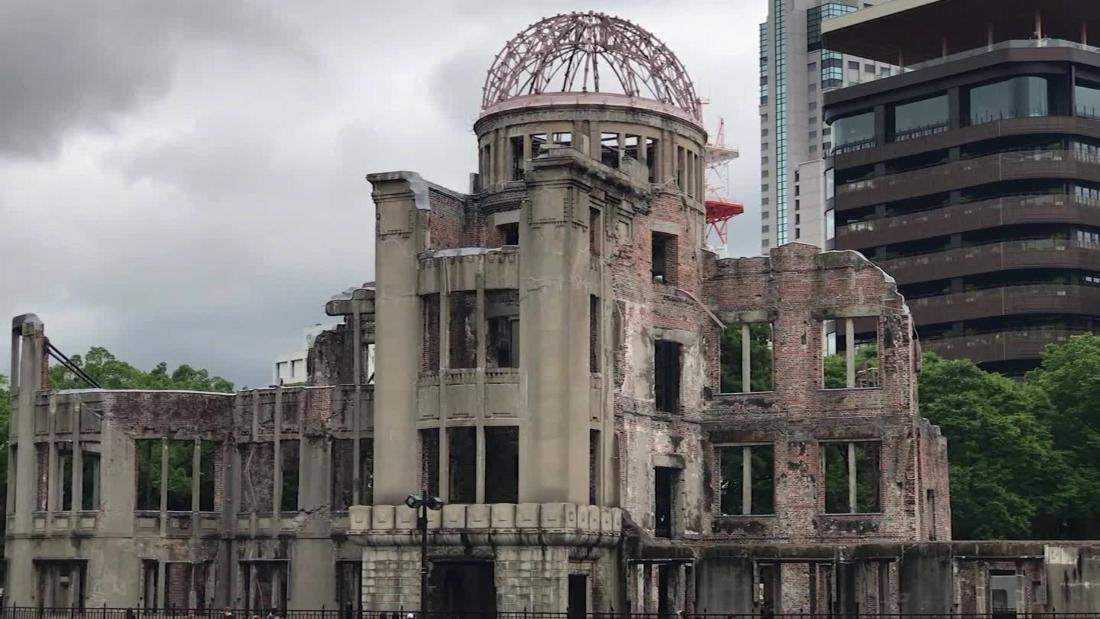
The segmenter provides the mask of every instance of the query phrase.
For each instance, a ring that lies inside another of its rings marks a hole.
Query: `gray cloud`
[[[323,303],[335,292],[373,278],[373,207],[365,172],[407,169],[461,191],[477,160],[471,124],[477,116],[484,70],[508,37],[546,13],[590,8],[572,0],[548,8],[540,2],[372,4],[337,0],[285,4],[197,0],[181,3],[83,1],[0,4],[0,163],[0,317],[34,310],[45,320],[52,341],[71,354],[99,344],[146,369],[159,361],[204,366],[242,385],[267,385],[272,356],[300,346],[302,328],[324,320]],[[729,142],[742,145],[742,159],[732,165],[733,196],[758,209],[755,28],[765,8],[726,2],[683,6],[660,2],[600,2],[595,6],[654,29],[683,59],[704,96],[709,96],[708,127],[726,116]],[[750,254],[757,251],[758,210],[730,227]],[[0,351],[0,373],[7,373],[7,354]]]
[[[92,2],[76,0],[42,2],[9,2],[0,4],[0,110],[0,154],[39,157],[53,155],[70,129],[108,129],[119,115],[166,92],[172,82],[181,49],[191,41],[220,41],[239,46],[280,46],[288,44],[285,32],[267,15],[247,3],[195,0],[183,3],[151,3],[138,0],[108,0]]]

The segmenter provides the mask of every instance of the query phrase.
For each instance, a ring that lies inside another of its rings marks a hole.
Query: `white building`
[[[278,355],[274,359],[272,385],[289,385],[305,383],[307,377],[307,371],[306,360],[308,352],[318,334],[326,330],[334,327],[339,323],[324,324],[318,323],[304,330],[304,346],[299,350]],[[373,369],[373,354],[368,361]]]
[[[892,75],[894,66],[829,51],[821,47],[821,22],[877,3],[882,0],[769,0],[769,21],[760,24],[761,211],[761,251],[794,241],[825,247],[824,192],[824,160],[832,144],[830,128],[824,125],[821,110],[824,91]]]

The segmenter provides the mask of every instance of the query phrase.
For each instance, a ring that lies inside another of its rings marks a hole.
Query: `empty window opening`
[[[720,342],[720,392],[725,393],[742,393],[768,391],[773,390],[773,358],[774,352],[773,327],[771,323],[729,324],[723,331]]]
[[[472,426],[447,428],[448,446],[448,503],[468,504],[476,502],[477,458],[477,428]]]
[[[169,609],[186,609],[199,607],[203,606],[205,595],[204,586],[206,567],[203,563],[196,564],[179,562],[165,562],[164,567],[164,598],[161,607]],[[155,568],[156,561],[149,561]]]
[[[159,605],[159,562],[155,560],[142,560],[143,600],[143,607],[147,610],[156,609]]]
[[[852,388],[871,388],[880,386],[879,355],[877,333],[856,334],[855,321],[850,318],[825,321],[823,340],[823,383],[825,389]]]
[[[720,482],[720,510],[722,515],[757,515],[774,513],[774,450],[772,445],[721,446],[718,451],[721,477]]]
[[[490,560],[482,561],[466,561],[443,560],[433,562],[429,578],[429,597],[427,601],[427,610],[433,615],[443,617],[492,617],[496,615],[496,606],[497,592],[495,587],[494,562]]]
[[[932,542],[937,540],[937,522],[936,503],[935,490],[931,489],[926,489],[926,509],[930,517],[930,525],[929,538]]]
[[[590,335],[589,341],[590,345],[590,351],[589,360],[591,373],[597,373],[601,371],[600,357],[602,352],[600,342],[600,331],[601,311],[600,298],[594,295],[590,295],[589,313]]]
[[[624,138],[623,143],[623,154],[624,156],[636,161],[640,161],[640,136],[627,134]]]
[[[522,180],[524,173],[524,136],[516,136],[509,139],[511,160],[511,180]]]
[[[167,511],[192,511],[192,487],[194,456],[194,441],[184,440],[168,440],[167,445],[168,462],[167,495]]]
[[[86,562],[82,560],[34,560],[37,584],[37,597],[39,609],[83,609],[85,605]]]
[[[519,473],[519,447],[518,442],[519,428],[514,426],[484,427],[485,443],[485,503],[518,503],[519,499],[518,485]]]
[[[618,168],[620,163],[619,134],[615,133],[601,133],[601,161],[603,164],[613,168]]]
[[[590,429],[589,436],[589,504],[595,505],[599,503],[600,493],[600,455],[601,453],[600,430]]]
[[[501,239],[502,245],[509,246],[519,246],[519,223],[508,223],[496,226]]]
[[[835,442],[823,443],[823,464],[826,490],[825,495],[826,513],[876,513],[880,511],[879,503],[880,457],[881,443],[861,440],[860,442]]]
[[[217,461],[219,457],[219,445],[211,441],[201,441],[199,447],[199,510],[206,512],[215,511],[216,473],[220,468]]]
[[[439,495],[439,428],[434,428],[419,430],[421,443],[421,487],[426,491],[428,495],[435,496]]]
[[[373,441],[369,438],[360,438],[359,443],[359,478],[358,497],[355,496],[354,463],[355,459],[354,448],[354,439],[337,439],[333,441],[331,452],[331,474],[333,511],[345,511],[351,504],[369,505],[373,503]]]
[[[520,346],[519,303],[518,290],[486,290],[485,299],[486,304],[485,311],[487,330],[486,363],[488,368],[519,368]]]
[[[672,538],[673,512],[674,490],[676,470],[668,467],[654,467],[654,535],[658,537]]]
[[[81,457],[82,462],[81,481],[81,504],[80,509],[86,511],[94,511],[99,509],[100,503],[100,487],[101,482],[100,471],[100,456],[98,452],[89,451],[87,446],[82,446]]]
[[[244,513],[260,512],[264,513],[271,512],[274,508],[274,468],[276,464],[274,460],[274,444],[270,442],[242,444],[238,446],[240,457],[240,506],[240,511]]]
[[[588,615],[588,591],[587,576],[583,574],[568,574],[568,594],[567,619],[585,619]]]
[[[553,142],[553,146],[558,147],[572,147],[572,132],[557,132],[552,134]]]
[[[477,358],[478,337],[477,320],[477,297],[475,292],[465,291],[449,293],[449,361],[451,369],[476,368]]]
[[[246,612],[265,613],[274,610],[284,615],[287,606],[288,591],[287,564],[283,561],[251,561],[242,563],[244,574],[244,589],[246,593]]]
[[[676,271],[678,266],[677,253],[677,239],[675,235],[657,232],[653,232],[651,242],[651,271],[652,277],[655,282],[675,285],[676,281]]]
[[[1018,595],[1018,577],[1014,572],[1006,570],[991,570],[989,577],[989,606],[993,619],[1014,619],[1016,615],[1016,610]]]
[[[677,146],[677,155],[676,178],[677,187],[682,191],[684,191],[686,187],[685,183],[686,161],[686,152],[683,147]]]
[[[421,296],[422,331],[423,337],[421,352],[421,369],[427,371],[435,371],[439,370],[440,354],[440,294],[432,294]]]
[[[594,256],[600,256],[602,252],[603,230],[601,212],[600,208],[590,207],[589,219],[590,253]]]
[[[765,563],[757,563],[756,567],[757,579],[754,600],[759,606],[761,617],[768,617],[773,616],[778,607],[779,583],[779,568],[777,564]]]
[[[362,609],[362,561],[337,561],[335,565],[336,571],[336,596],[337,606],[343,613],[341,619],[354,619],[360,616],[358,612]]]
[[[680,399],[681,343],[663,340],[655,340],[654,382],[656,406],[658,412],[679,413]]]
[[[159,439],[138,439],[134,441],[136,457],[136,509],[144,511],[160,510],[160,502],[161,470],[163,447],[163,441]]]
[[[299,489],[299,460],[300,444],[298,440],[281,440],[280,445],[281,471],[280,511],[295,511],[299,509],[298,503]]]
[[[35,510],[40,511],[48,510],[50,465],[49,467],[50,457],[49,444],[45,443],[37,443],[34,445],[35,453],[36,489],[35,506]]]
[[[58,484],[56,491],[59,502],[51,507],[62,511],[72,511],[73,492],[73,478],[74,472],[72,442],[59,442],[55,444],[57,452],[57,469],[59,477]]]
[[[531,157],[534,158],[538,157],[547,150],[547,134],[542,133],[540,134],[534,134],[530,136],[531,142]]]
[[[648,169],[649,183],[657,182],[658,170],[658,139],[647,137],[645,140],[645,148],[646,164]]]

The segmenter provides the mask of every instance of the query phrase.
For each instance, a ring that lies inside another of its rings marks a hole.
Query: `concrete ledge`
[[[447,504],[442,511],[429,512],[428,526],[434,545],[472,544],[487,545],[611,546],[618,542],[622,529],[622,513],[620,508],[564,503],[533,503],[515,504],[500,503],[496,504]],[[369,546],[401,546],[419,544],[415,511],[403,506],[351,506],[349,535],[358,543]]]

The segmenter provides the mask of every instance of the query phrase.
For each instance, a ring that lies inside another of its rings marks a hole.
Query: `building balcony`
[[[851,223],[837,228],[837,248],[856,249],[887,245],[932,237],[1009,225],[1041,223],[1061,223],[1080,224],[1100,227],[1100,205],[1079,200],[1073,196],[1062,194],[1049,195],[1030,195],[1008,196],[991,200],[951,205],[879,219]]]
[[[1036,359],[1040,358],[1046,346],[1050,344],[1064,343],[1072,336],[1084,332],[1065,329],[1036,328],[1029,330],[1011,330],[979,334],[923,339],[921,343],[924,350],[936,353],[943,357],[951,359],[966,358],[978,363]]]
[[[979,319],[989,317],[1028,314],[1075,314],[1100,315],[1100,287],[1068,284],[1034,284],[998,287],[913,299],[906,302],[914,313],[916,325],[922,325]]]
[[[1002,153],[950,162],[938,165],[846,183],[837,187],[835,203],[838,210],[847,210],[994,183],[1017,180],[1038,179],[1076,179],[1100,182],[1100,161],[1081,153],[1069,150],[1030,150]]]
[[[1044,268],[1100,270],[1100,246],[1079,243],[1071,240],[1048,238],[1000,242],[877,261],[875,262],[902,285],[1016,269]]]

